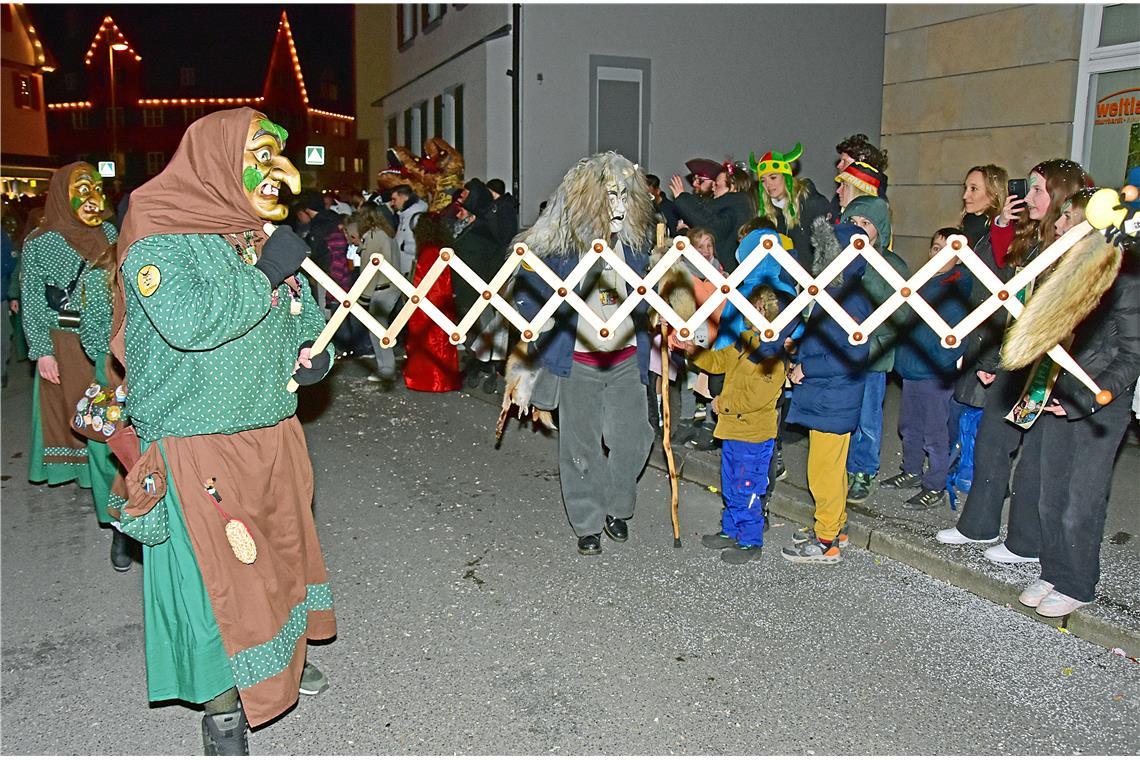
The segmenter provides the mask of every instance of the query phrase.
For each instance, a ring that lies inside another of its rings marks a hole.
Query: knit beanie
[[[859,216],[867,219],[874,225],[878,233],[878,240],[875,245],[876,249],[890,249],[892,242],[892,231],[888,204],[882,198],[867,196],[860,196],[853,199],[847,206],[842,213],[840,221],[846,223],[851,221],[852,217]]]
[[[885,174],[869,164],[861,162],[854,162],[847,167],[835,178],[835,182],[845,182],[857,188],[866,195],[886,199],[887,179]]]

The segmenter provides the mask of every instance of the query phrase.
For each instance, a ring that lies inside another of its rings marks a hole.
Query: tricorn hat
[[[687,161],[685,164],[693,178],[698,176],[714,180],[722,172],[726,170],[721,163],[709,159],[697,158]]]

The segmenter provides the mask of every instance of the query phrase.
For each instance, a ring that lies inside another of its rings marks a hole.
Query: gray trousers
[[[624,519],[632,518],[634,512],[637,480],[647,461],[653,441],[653,430],[649,427],[646,390],[639,377],[638,361],[635,355],[608,370],[574,362],[570,377],[561,379],[559,402],[559,459],[561,487],[567,516],[578,537],[601,533],[606,515]],[[603,442],[608,451],[608,456],[603,450]]]
[[[393,285],[383,289],[374,291],[369,304],[369,313],[386,327],[390,325],[390,315],[403,293]],[[378,376],[384,377],[395,377],[395,357],[393,348],[381,348],[379,338],[369,330],[369,339],[376,358]]]

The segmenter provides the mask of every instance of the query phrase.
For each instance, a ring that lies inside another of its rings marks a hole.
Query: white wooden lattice
[[[378,337],[382,346],[392,346],[414,312],[420,309],[457,344],[465,342],[469,331],[486,308],[493,307],[518,329],[524,341],[535,340],[546,322],[565,301],[604,339],[644,300],[684,339],[690,336],[726,300],[734,304],[765,341],[775,340],[782,330],[813,301],[844,329],[853,345],[865,342],[871,333],[905,303],[939,335],[945,347],[957,345],[1001,307],[1017,318],[1025,307],[1015,296],[1094,228],[1086,221],[1069,230],[1006,283],[996,276],[969,246],[964,235],[951,236],[946,246],[909,278],[901,277],[864,235],[855,235],[839,256],[814,278],[780,244],[777,234],[763,235],[759,246],[727,277],[719,273],[684,237],[676,237],[671,247],[643,278],[602,240],[595,240],[568,276],[561,280],[526,244],[516,244],[491,282],[485,282],[449,248],[445,248],[416,287],[383,257],[374,257],[366,264],[354,286],[347,293],[310,259],[304,261],[303,270],[340,302],[312,350],[321,351],[350,312]],[[992,294],[956,325],[948,325],[917,291],[955,256],[974,274],[975,283]],[[863,256],[895,290],[893,294],[859,324],[826,292],[826,288],[856,256]],[[771,256],[801,285],[802,291],[769,323],[736,287],[767,256]],[[688,321],[682,319],[654,289],[669,268],[682,256],[718,288]],[[573,291],[598,259],[606,260],[630,287],[630,294],[608,321],[604,321]],[[524,262],[555,291],[533,319],[528,321],[500,294],[504,286]],[[455,324],[425,296],[447,267],[483,296]],[[405,294],[407,301],[390,326],[381,325],[357,300],[378,271]],[[1101,389],[1059,344],[1047,354],[1097,395]]]

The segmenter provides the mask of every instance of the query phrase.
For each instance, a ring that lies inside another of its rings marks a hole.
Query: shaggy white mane
[[[533,226],[519,234],[513,241],[526,243],[533,251],[544,256],[576,256],[587,249],[594,239],[608,240],[610,213],[607,197],[607,185],[612,182],[628,190],[625,221],[617,237],[634,251],[645,251],[653,245],[654,215],[652,198],[642,169],[621,155],[611,151],[583,158],[568,171],[545,209]]]

